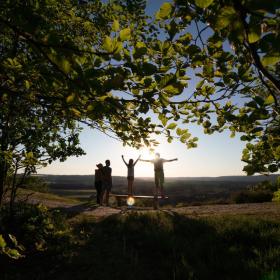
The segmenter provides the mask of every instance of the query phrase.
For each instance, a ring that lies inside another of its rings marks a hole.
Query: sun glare
[[[142,159],[152,159],[154,156],[155,152],[150,150],[149,148],[143,148],[141,149],[140,150],[140,154]]]

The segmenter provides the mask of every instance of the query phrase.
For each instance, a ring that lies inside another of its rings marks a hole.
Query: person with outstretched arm
[[[125,164],[127,167],[127,174],[128,190],[128,195],[131,196],[133,195],[133,191],[132,191],[134,179],[134,167],[140,158],[141,157],[140,155],[134,163],[134,160],[130,158],[128,164],[125,160],[123,155],[122,154],[122,159]]]
[[[164,175],[163,164],[166,162],[170,162],[178,160],[177,158],[168,160],[161,158],[159,153],[156,153],[155,155],[155,159],[149,160],[140,159],[140,161],[145,162],[149,162],[154,164],[155,183],[155,194],[153,195],[157,196],[158,195],[158,191],[160,188],[160,193],[162,198],[165,198],[164,189],[163,187],[164,183]]]

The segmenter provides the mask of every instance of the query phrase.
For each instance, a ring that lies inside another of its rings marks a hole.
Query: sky
[[[211,177],[231,175],[246,175],[242,171],[244,164],[241,160],[242,150],[245,144],[239,140],[239,136],[232,138],[229,137],[229,132],[219,133],[212,135],[204,135],[201,127],[188,127],[191,133],[199,138],[198,147],[193,149],[189,149],[182,143],[176,140],[169,144],[163,136],[156,139],[161,143],[155,151],[160,153],[162,158],[169,159],[178,158],[178,161],[166,163],[164,167],[166,177]],[[121,156],[122,154],[127,161],[131,158],[135,159],[141,154],[143,159],[151,159],[155,156],[149,153],[148,149],[137,150],[129,147],[123,147],[122,143],[105,135],[98,131],[85,128],[80,136],[81,146],[87,154],[85,156],[68,158],[65,162],[61,162],[57,161],[45,168],[38,170],[39,174],[53,174],[76,175],[94,174],[94,170],[99,162],[104,164],[106,159],[111,159],[112,174],[115,176],[126,176],[127,172],[126,167],[122,161]],[[138,162],[135,168],[135,177],[153,177],[153,167],[151,163]],[[147,12],[150,16],[158,9],[164,1],[160,0],[147,0]],[[192,90],[195,86],[195,80],[186,90]]]

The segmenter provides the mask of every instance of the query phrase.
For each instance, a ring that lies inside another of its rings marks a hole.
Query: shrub
[[[49,186],[48,182],[46,182],[43,178],[36,176],[30,176],[25,179],[23,185],[20,187],[35,191],[42,192],[48,192],[49,190]]]
[[[24,257],[23,253],[25,249],[23,246],[18,244],[16,237],[10,234],[7,234],[8,238],[9,239],[4,239],[4,237],[1,233],[0,236],[0,255],[4,255],[10,257],[8,258],[17,259]]]
[[[272,201],[276,202],[280,202],[280,188],[278,191],[274,192]]]
[[[26,253],[48,250],[49,248],[48,244],[60,243],[68,235],[70,228],[67,223],[65,218],[58,210],[50,211],[43,205],[30,205],[22,203],[15,204],[13,215],[11,216],[7,208],[2,208],[0,214],[0,232],[7,234],[13,234],[10,236],[15,236],[15,239],[26,248]]]
[[[235,194],[234,193],[233,199],[235,203],[257,203],[268,202],[272,201],[273,193],[269,191],[263,190],[257,190],[259,191],[251,190],[247,190],[245,191],[241,191]]]

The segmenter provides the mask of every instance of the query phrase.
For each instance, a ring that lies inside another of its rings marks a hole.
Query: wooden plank
[[[112,194],[111,192],[110,196],[118,198],[126,198],[132,196],[130,197],[137,198],[150,199],[154,199],[154,196],[150,196],[136,195],[130,196],[132,195],[116,194]],[[158,199],[167,199],[169,198],[166,196],[163,198],[161,198],[160,194],[158,197]]]

